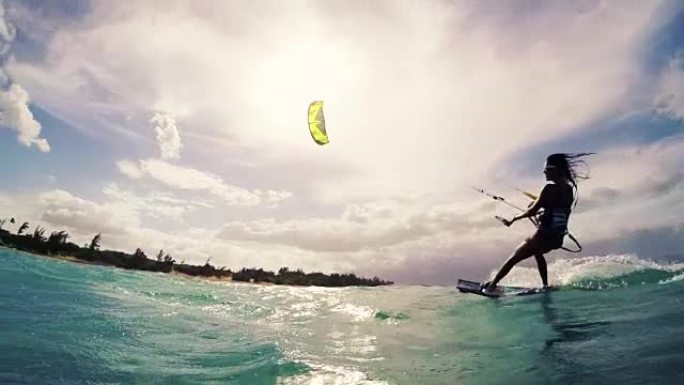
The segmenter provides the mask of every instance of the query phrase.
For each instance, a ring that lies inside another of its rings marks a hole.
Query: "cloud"
[[[107,187],[96,206],[63,198],[70,210],[53,220],[85,221],[75,208],[87,213],[98,209],[126,213],[131,231],[111,236],[124,247],[172,245],[179,253],[233,263],[277,268],[279,264],[329,270],[363,271],[406,282],[454,282],[456,275],[488,273],[532,228],[522,225],[506,230],[491,218],[497,208],[463,189],[473,181],[487,179],[491,173],[508,176],[527,190],[544,182],[520,177],[514,166],[501,161],[525,150],[601,131],[600,122],[653,100],[660,112],[677,120],[681,115],[681,65],[675,59],[662,75],[656,95],[644,85],[643,50],[652,32],[666,23],[659,10],[662,3],[582,2],[541,3],[537,6],[475,2],[282,2],[265,7],[259,3],[126,2],[92,1],[88,13],[46,29],[40,19],[24,12],[21,28],[41,32],[25,35],[45,51],[6,65],[41,107],[87,134],[126,145],[127,152],[116,159],[140,159],[132,155],[155,144],[161,149],[161,159],[120,160],[117,169],[133,181],[136,192]],[[581,200],[572,220],[573,231],[589,245],[653,227],[675,225],[682,210],[681,139],[673,137],[649,146],[613,147],[590,159],[593,179],[580,185]],[[205,206],[176,201],[174,193],[199,196],[213,206],[212,216],[232,219],[221,226],[166,233],[145,223],[150,218],[182,219],[197,226],[189,214]],[[312,144],[306,129],[305,110],[310,100],[324,99],[331,143],[323,148]],[[410,193],[422,194],[421,198],[396,203],[388,199]],[[160,111],[152,118],[156,136],[150,130],[149,111]],[[256,208],[275,206],[286,199],[289,203],[267,211]],[[184,164],[176,164],[182,150]],[[177,122],[182,122],[182,141]]]
[[[78,237],[91,237],[94,232],[122,238],[128,237],[143,227],[147,219],[155,219],[182,224],[188,214],[200,209],[211,208],[207,203],[197,200],[180,199],[168,193],[153,191],[146,194],[138,194],[130,190],[126,190],[115,184],[107,184],[102,191],[103,198],[100,202],[85,199],[65,190],[57,189],[28,194],[0,194],[3,204],[0,208],[5,213],[10,213],[20,221],[27,221],[49,227],[67,228]]]
[[[140,179],[145,175],[137,163],[127,160],[122,160],[117,162],[117,166],[120,172],[130,178],[135,179]]]
[[[81,233],[125,234],[131,229],[137,227],[139,223],[138,218],[129,211],[120,211],[106,205],[102,205],[77,197],[66,191],[58,189],[38,194],[37,201],[41,210],[40,219],[52,225],[65,226],[76,230]]]
[[[35,146],[40,152],[50,152],[50,147],[48,142],[45,138],[40,138],[41,124],[35,120],[32,113],[29,108],[30,97],[27,91],[19,85],[15,83],[7,73],[6,64],[11,59],[10,54],[11,45],[16,35],[16,28],[5,18],[5,11],[4,2],[0,0],[0,125],[8,127],[16,131],[18,142],[27,147]]]
[[[263,246],[223,240],[215,237],[216,230],[184,226],[178,231],[163,231],[149,227],[144,224],[146,217],[176,219],[180,211],[186,213],[197,208],[206,206],[203,202],[179,199],[165,193],[155,193],[139,195],[115,185],[109,185],[103,190],[104,199],[100,202],[92,201],[63,190],[58,189],[28,194],[11,194],[0,191],[0,212],[12,214],[17,220],[16,226],[7,224],[4,228],[16,231],[23,221],[29,221],[32,229],[37,225],[45,227],[48,231],[67,230],[75,243],[82,244],[91,240],[94,233],[102,233],[102,247],[131,252],[140,246],[150,254],[160,249],[170,252],[177,260],[202,265],[211,256],[212,264],[237,269],[244,267],[262,267],[273,270],[286,266],[305,268],[310,271],[314,269],[322,271],[341,271],[337,268],[343,265],[346,270],[353,269],[351,265],[320,257],[314,253],[276,245]]]
[[[679,260],[684,259],[684,221],[671,225],[657,226],[645,229],[640,229],[621,231],[609,239],[602,239],[588,243],[585,247],[591,254],[628,253],[633,253],[642,258],[656,260],[665,257],[678,257]]]
[[[669,63],[664,69],[659,81],[659,93],[656,95],[655,102],[656,111],[667,116],[677,119],[684,119],[684,52],[671,59]]]
[[[183,106],[185,134],[208,135],[253,149],[249,159],[223,152],[227,165],[240,162],[263,165],[266,159],[285,160],[295,153],[315,158],[316,167],[325,170],[339,169],[341,164],[351,171],[338,178],[314,180],[317,195],[348,204],[351,193],[378,197],[384,191],[416,191],[418,185],[445,192],[484,173],[515,150],[578,130],[630,97],[627,87],[640,75],[635,53],[655,22],[657,1],[631,8],[620,3],[555,4],[524,10],[512,5],[494,9],[481,3],[435,4],[382,2],[373,6],[351,3],[346,5],[290,3],[265,7],[255,4],[212,3],[211,7],[179,2],[158,7],[155,3],[95,1],[84,21],[59,28],[46,45],[46,63],[15,66],[15,71],[33,87],[41,102],[87,126],[78,110],[109,111],[112,120],[162,105]],[[310,100],[326,99],[331,145],[323,149],[311,145],[302,116]],[[49,70],[51,78],[70,86],[42,87],[45,78],[37,74]],[[111,124],[136,136],[137,125]],[[587,68],[587,59],[602,63]],[[184,153],[194,151],[185,142]],[[512,22],[523,16],[525,23]]]
[[[660,199],[664,196],[676,191],[675,189],[681,185],[684,180],[684,173],[674,170],[670,172],[656,171],[654,167],[653,175],[642,176],[638,184],[631,186],[624,186],[620,188],[612,187],[598,187],[590,191],[588,195],[585,194],[582,198],[580,208],[575,212],[583,212],[607,206],[624,203],[626,201],[635,202]]]
[[[11,42],[14,39],[16,31],[14,26],[10,23],[9,23],[5,17],[5,12],[4,1],[0,3],[0,54],[6,55],[9,50]]]
[[[288,192],[271,190],[265,191],[257,190],[249,190],[225,183],[219,176],[194,169],[171,164],[162,160],[154,159],[141,160],[137,163],[127,160],[119,161],[117,165],[122,173],[132,178],[139,179],[145,176],[173,189],[204,192],[217,198],[230,205],[236,205],[253,206],[261,203],[276,204],[292,195]]]
[[[592,178],[579,184],[579,203],[571,219],[571,229],[584,243],[605,242],[620,238],[623,234],[656,228],[676,226],[681,222],[681,214],[684,210],[684,191],[681,187],[684,181],[680,166],[684,163],[684,136],[674,136],[652,144],[615,148],[591,157],[588,161],[591,168]]]
[[[256,193],[260,195],[262,200],[267,206],[271,207],[275,207],[285,200],[290,199],[293,195],[290,191],[269,190],[264,191],[260,190],[256,190]]]
[[[32,113],[28,108],[29,96],[27,92],[20,86],[16,84],[12,84],[6,89],[0,91],[0,124],[11,128],[17,132],[19,143],[27,147],[35,146],[40,152],[50,152],[50,147],[47,140],[39,137],[41,129],[40,123],[35,120]]]
[[[230,222],[225,224],[217,236],[227,240],[282,244],[307,250],[322,252],[345,252],[352,253],[364,250],[375,250],[435,236],[447,231],[454,240],[460,240],[475,233],[480,233],[497,225],[491,214],[473,210],[473,206],[465,206],[454,204],[448,204],[426,208],[414,203],[409,206],[393,204],[380,205],[376,203],[367,205],[351,205],[347,207],[341,217],[336,219],[312,218],[279,222],[272,219],[265,219],[248,222]]]
[[[175,198],[172,194],[168,193],[153,191],[144,195],[139,195],[132,192],[124,190],[114,183],[106,186],[103,192],[110,206],[122,207],[122,210],[135,212],[138,217],[144,216],[157,219],[172,220],[182,222],[187,214],[201,208],[211,208],[211,205],[201,201],[194,201]]]
[[[169,113],[157,112],[151,119],[151,123],[153,123],[157,136],[156,137],[160,147],[162,159],[178,159],[182,145],[180,136],[175,117]]]

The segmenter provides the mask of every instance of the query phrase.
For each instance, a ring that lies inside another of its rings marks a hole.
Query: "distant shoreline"
[[[171,255],[160,249],[155,259],[151,259],[139,248],[132,254],[111,250],[100,250],[99,242],[102,235],[98,234],[84,248],[67,241],[69,234],[64,231],[52,232],[48,237],[44,236],[45,229],[37,227],[32,234],[14,234],[0,228],[0,247],[28,253],[33,255],[89,265],[111,266],[131,270],[158,272],[186,277],[196,277],[217,282],[238,282],[298,286],[341,287],[354,286],[376,286],[393,285],[392,281],[384,281],[377,277],[369,278],[357,277],[354,273],[344,274],[325,274],[318,272],[306,273],[300,269],[291,270],[287,267],[280,268],[277,273],[258,268],[244,268],[238,271],[232,271],[225,267],[217,268],[209,263],[209,259],[202,265],[179,264]]]
[[[85,265],[111,267],[116,269],[129,270],[132,270],[130,269],[121,268],[117,266],[96,261],[90,261],[84,260],[68,255],[46,255],[20,249],[5,245],[0,243],[0,249],[5,249],[19,252],[31,255],[32,256],[42,258],[70,262]],[[197,278],[210,281],[219,282],[233,282],[232,277],[206,277],[190,275],[175,271],[172,271],[165,274],[187,278]],[[260,284],[259,282],[251,282],[253,283]]]

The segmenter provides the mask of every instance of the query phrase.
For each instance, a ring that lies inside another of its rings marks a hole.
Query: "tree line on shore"
[[[276,273],[259,268],[245,268],[234,272],[224,267],[218,268],[210,264],[210,258],[202,265],[190,265],[183,262],[179,263],[168,253],[160,249],[155,258],[149,258],[142,249],[137,248],[133,254],[112,250],[100,250],[101,234],[96,234],[90,242],[81,247],[69,240],[69,234],[65,231],[54,231],[47,235],[45,227],[37,226],[33,232],[29,232],[29,223],[24,221],[15,234],[2,228],[7,223],[7,219],[0,219],[0,245],[46,256],[69,256],[84,261],[114,266],[126,269],[142,270],[168,273],[175,272],[191,276],[222,278],[230,278],[235,281],[292,285],[337,287],[348,286],[373,286],[390,285],[394,282],[381,280],[377,276],[371,279],[358,277],[354,274],[324,274],[319,272],[305,273],[301,269],[291,270],[287,267],[283,267]],[[14,218],[10,218],[9,223],[15,223]]]

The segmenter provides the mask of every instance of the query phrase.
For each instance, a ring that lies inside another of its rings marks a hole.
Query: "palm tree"
[[[58,232],[52,232],[48,238],[47,243],[47,249],[50,253],[54,253],[58,254],[64,251],[64,247],[69,236],[69,234],[62,230]]]
[[[164,262],[167,263],[171,264],[175,263],[175,261],[171,256],[171,255],[167,253],[163,259]]]
[[[45,241],[44,232],[45,234],[45,229],[40,227],[38,225],[34,231],[33,237],[37,240],[41,241],[41,242]]]
[[[146,260],[147,258],[146,254],[139,248],[138,247],[133,255],[133,259],[136,260]]]
[[[52,241],[56,244],[61,245],[65,244],[69,236],[68,232],[67,234],[64,230],[62,230],[58,232],[52,232],[48,240],[48,242]]]
[[[67,239],[69,236],[69,234],[62,230],[63,231],[56,232],[52,232],[49,237],[48,239],[48,243],[56,245],[61,245],[65,244]]]
[[[93,238],[89,246],[88,247],[91,251],[98,250],[99,250],[100,246],[99,241],[100,243],[101,238],[101,234],[99,233],[93,237]]]
[[[17,235],[21,235],[26,229],[27,231],[29,227],[29,223],[28,222],[24,222],[19,228],[17,232]]]

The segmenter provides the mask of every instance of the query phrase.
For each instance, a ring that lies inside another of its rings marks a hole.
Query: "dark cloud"
[[[594,190],[587,196],[580,196],[578,203],[578,205],[574,211],[576,213],[584,212],[597,207],[600,207],[610,202],[614,202],[625,194],[616,188],[606,187],[602,187]]]
[[[648,183],[645,183],[641,191],[642,196],[650,198],[656,198],[666,194],[672,191],[684,181],[684,173],[678,171],[663,178],[655,179],[657,178],[649,178]]]
[[[657,199],[672,192],[684,182],[684,173],[677,171],[658,177],[648,176],[644,177],[642,182],[628,190],[622,190],[611,187],[601,187],[593,190],[586,196],[580,195],[580,201],[574,213],[585,212],[596,208],[619,203],[624,200]]]
[[[616,237],[604,240],[592,242],[585,245],[583,255],[600,255],[611,254],[632,253],[641,258],[656,259],[666,256],[679,255],[684,257],[684,221],[678,225],[619,233]]]

